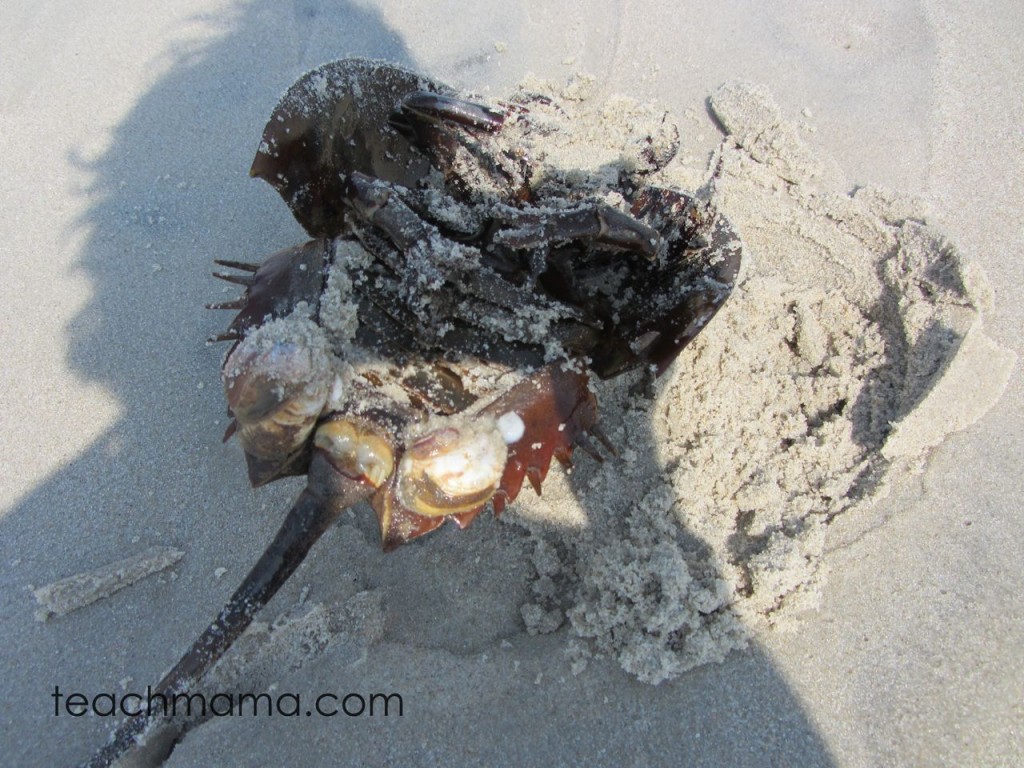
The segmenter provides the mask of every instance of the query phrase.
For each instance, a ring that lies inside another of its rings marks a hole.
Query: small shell
[[[391,475],[394,469],[394,461],[392,448],[388,442],[369,428],[349,420],[337,419],[323,423],[317,430],[314,440],[315,447],[325,452],[336,469],[349,477],[367,481],[375,488],[379,488]]]
[[[508,445],[512,445],[520,440],[523,436],[525,432],[525,424],[522,418],[514,411],[510,411],[497,418],[497,427],[504,441]]]
[[[333,378],[326,357],[314,349],[292,342],[261,343],[250,335],[233,350],[224,366],[224,385],[229,406],[238,423],[240,439],[245,452],[261,459],[281,460],[293,453],[305,443],[325,406]]]
[[[507,461],[507,448],[501,432],[492,419],[473,420],[461,418],[455,419],[416,438],[408,447],[400,463],[397,484],[398,499],[409,510],[425,516],[440,516],[463,513],[478,508],[489,500],[497,488]]]

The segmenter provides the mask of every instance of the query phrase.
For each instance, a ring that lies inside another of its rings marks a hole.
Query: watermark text
[[[79,692],[64,692],[56,684],[51,695],[54,703],[53,716],[81,717],[89,714],[102,717],[137,716],[231,717],[235,716],[270,717],[403,717],[404,701],[399,693],[321,693],[311,698],[293,692],[258,693],[217,692],[208,695],[204,693],[164,693],[147,687],[145,694],[128,692],[119,694],[103,692],[90,696]]]

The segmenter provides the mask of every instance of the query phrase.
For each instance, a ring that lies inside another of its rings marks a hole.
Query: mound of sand
[[[547,484],[543,500],[523,500],[517,520],[534,536],[534,599],[521,609],[530,632],[550,632],[569,621],[575,670],[594,654],[611,655],[642,681],[658,683],[745,645],[750,626],[790,626],[800,611],[815,606],[828,562],[824,557],[830,523],[886,493],[891,479],[920,470],[930,448],[981,416],[999,398],[1014,362],[1013,354],[996,346],[981,330],[991,294],[983,274],[927,222],[919,203],[883,189],[863,188],[850,193],[840,173],[803,141],[798,124],[784,119],[765,87],[732,82],[713,94],[708,106],[726,135],[703,174],[676,160],[652,181],[702,192],[733,220],[746,246],[743,275],[727,305],[660,382],[653,401],[636,396],[645,383],[636,378],[606,383],[600,390],[604,427],[624,450],[622,458]],[[561,98],[566,120],[558,145],[562,162],[608,164],[607,153],[593,148],[593,136],[658,135],[658,125],[636,126],[635,120],[658,120],[658,111],[637,105],[592,103],[578,82],[553,94]]]

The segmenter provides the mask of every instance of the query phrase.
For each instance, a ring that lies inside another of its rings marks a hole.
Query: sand
[[[32,590],[40,609],[36,614],[37,620],[44,621],[53,616],[59,617],[108,597],[146,577],[172,567],[184,556],[184,552],[171,548],[151,547],[138,554],[84,573],[72,575]]]
[[[580,672],[594,653],[611,655],[642,682],[657,684],[746,645],[748,628],[762,624],[798,630],[797,614],[818,606],[827,562],[824,553],[830,524],[887,494],[890,482],[919,470],[927,450],[986,411],[1001,395],[1017,358],[983,334],[983,312],[990,311],[991,289],[980,268],[926,223],[921,204],[884,189],[851,186],[801,138],[798,123],[785,119],[766,86],[732,81],[710,94],[710,115],[726,134],[702,175],[675,161],[647,179],[648,183],[698,190],[742,233],[746,258],[736,292],[709,328],[686,350],[651,400],[635,396],[641,382],[636,376],[599,387],[613,441],[628,447],[621,460],[591,471],[538,502],[524,499],[522,517],[535,538],[533,600],[521,608],[527,628],[533,634],[555,631],[568,618],[574,671]],[[578,75],[563,87],[530,80],[522,90],[542,93],[558,105],[542,123],[557,136],[531,146],[531,155],[582,179],[641,164],[643,148],[668,146],[678,134],[672,117],[622,96],[593,99],[594,78]],[[685,136],[677,154],[688,155]]]
[[[212,617],[273,533],[296,485],[248,491],[238,447],[218,443],[226,423],[218,380],[219,352],[201,341],[223,325],[200,305],[222,297],[208,275],[210,258],[255,258],[303,239],[277,195],[244,175],[276,97],[305,69],[347,53],[389,58],[496,98],[529,73],[556,84],[590,72],[595,105],[621,94],[676,114],[683,139],[673,183],[696,189],[718,167],[715,192],[752,254],[731,303],[652,392],[625,380],[600,392],[607,431],[628,447],[619,461],[550,480],[542,501],[382,556],[368,510],[353,513],[321,543],[214,685],[244,690],[402,692],[402,719],[220,718],[195,727],[166,764],[197,765],[251,758],[269,764],[623,764],[1012,764],[1022,761],[1021,455],[1020,302],[1022,172],[1019,23],[1012,4],[884,3],[763,11],[754,3],[630,6],[600,2],[499,6],[471,15],[447,3],[424,4],[188,5],[157,9],[94,2],[87,13],[18,4],[6,11],[0,96],[4,243],[2,517],[4,707],[0,739],[13,765],[73,764],[105,739],[109,718],[53,716],[52,686],[87,692],[144,690]],[[31,587],[93,570],[157,545],[186,552],[178,565],[84,608],[38,623]]]

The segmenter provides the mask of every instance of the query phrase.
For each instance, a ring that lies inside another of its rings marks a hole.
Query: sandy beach
[[[237,441],[220,441],[228,422],[219,374],[223,348],[204,341],[224,328],[226,315],[202,309],[236,294],[210,277],[212,259],[256,260],[307,237],[274,190],[247,175],[265,123],[281,94],[306,70],[347,55],[389,60],[494,102],[526,82],[566,103],[567,164],[594,149],[592,133],[628,132],[633,114],[667,112],[680,130],[680,150],[660,182],[694,190],[717,168],[716,202],[745,239],[745,270],[731,302],[660,381],[652,399],[634,399],[629,380],[599,389],[606,432],[628,451],[601,466],[580,459],[571,478],[553,471],[540,501],[528,491],[498,522],[488,511],[466,532],[450,527],[384,555],[372,511],[359,506],[328,533],[208,683],[207,692],[265,692],[356,703],[381,693],[401,695],[402,715],[213,717],[192,726],[166,758],[155,749],[132,765],[828,765],[1024,765],[1024,524],[1021,517],[1024,392],[1020,369],[1024,268],[1024,27],[1014,4],[930,0],[831,4],[560,2],[484,3],[304,0],[291,4],[186,0],[167,7],[106,2],[35,4],[14,0],[0,15],[0,188],[3,194],[0,299],[0,570],[1,748],[5,765],[78,765],[104,743],[116,718],[71,715],[55,696],[144,694],[207,625],[265,547],[303,483],[293,479],[252,491]]]

